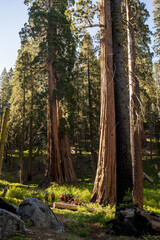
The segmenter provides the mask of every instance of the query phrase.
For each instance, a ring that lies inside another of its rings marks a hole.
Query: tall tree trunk
[[[22,112],[22,124],[21,131],[20,142],[21,140],[20,145],[19,159],[20,163],[20,173],[19,171],[20,177],[20,183],[23,183],[24,177],[23,167],[24,163],[24,140],[25,124],[25,85],[23,81],[23,104],[22,109],[23,107]]]
[[[124,32],[122,19],[121,6],[121,0],[113,0],[112,10],[113,28],[113,45],[114,55],[115,87],[115,95],[116,127],[116,148],[117,170],[117,205],[123,202],[123,198],[128,190],[132,191],[132,165],[130,149],[130,133],[129,108],[128,79],[125,70],[124,47],[123,49],[124,36]]]
[[[6,140],[7,134],[6,135],[7,131],[7,123],[9,115],[9,108],[6,108],[4,112],[1,126],[1,130],[0,141],[0,175],[1,177],[2,169],[2,164],[3,160],[4,148]]]
[[[143,206],[143,172],[142,161],[141,140],[141,120],[140,111],[139,96],[140,98],[139,90],[139,86],[138,82],[135,77],[135,64],[136,60],[135,53],[135,48],[133,22],[133,16],[131,6],[132,8],[132,1],[130,0],[126,0],[126,4],[127,28],[128,52],[128,66],[129,88],[129,98],[130,120],[130,130],[131,152],[132,161],[133,179],[133,202],[137,204],[142,210]]]
[[[63,176],[64,182],[67,183],[74,183],[78,182],[74,169],[71,153],[70,148],[69,140],[69,136],[67,132],[62,136],[59,136],[59,145],[61,157],[61,168]],[[59,120],[63,117],[63,113],[61,107],[59,107]]]
[[[30,112],[29,127],[30,128],[29,133],[29,158],[28,165],[27,180],[30,181],[32,180],[32,159],[33,143],[33,92],[34,90],[33,83],[34,85],[33,80],[30,81],[32,81],[31,85],[32,83],[31,88],[31,103],[30,108],[31,106]]]
[[[88,91],[89,107],[89,121],[90,135],[89,133],[90,137],[90,141],[91,155],[91,161],[92,177],[94,180],[95,176],[95,171],[96,173],[95,166],[95,162],[94,158],[95,158],[94,146],[94,142],[93,137],[94,139],[93,132],[93,115],[92,110],[93,112],[92,103],[91,88],[91,84],[90,71],[89,56],[89,52],[88,55]]]
[[[96,176],[94,186],[93,192],[91,198],[91,202],[98,202],[105,205],[111,203],[116,203],[116,148],[115,141],[116,143],[115,134],[115,114],[114,91],[114,86],[113,60],[112,37],[112,32],[111,9],[111,0],[100,0],[100,24],[102,25],[101,30],[101,105],[100,128],[100,139],[99,156]]]
[[[50,169],[50,181],[54,181],[57,183],[62,184],[64,181],[61,168],[61,158],[59,146],[58,125],[58,110],[57,101],[55,97],[53,97],[53,91],[56,87],[56,81],[55,74],[53,66],[53,62],[51,59],[48,64],[48,78],[49,98],[49,109],[48,107],[49,113],[48,112],[49,118],[49,149]]]

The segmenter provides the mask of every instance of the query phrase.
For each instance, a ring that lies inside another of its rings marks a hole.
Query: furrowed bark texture
[[[91,199],[92,202],[98,202],[105,205],[116,202],[116,155],[115,122],[115,113],[114,90],[114,86],[113,60],[112,37],[112,33],[111,10],[111,0],[100,0],[100,23],[105,27],[101,27],[101,105],[100,128],[100,139],[99,156],[96,176],[95,180],[94,187]]]
[[[61,169],[61,160],[59,146],[58,127],[58,116],[57,105],[57,101],[55,97],[53,97],[53,91],[56,87],[56,83],[55,74],[53,67],[53,62],[51,59],[48,64],[48,78],[49,98],[49,109],[48,107],[49,113],[48,111],[49,119],[49,150],[50,170],[50,180],[51,182],[55,182],[61,184],[62,184],[64,180],[63,177]]]
[[[122,202],[125,195],[128,190],[132,190],[132,166],[130,148],[130,135],[129,110],[129,106],[128,79],[125,70],[124,51],[123,47],[124,39],[124,32],[122,19],[121,6],[121,0],[112,0],[112,10],[113,32],[113,47],[114,55],[115,87],[115,95],[116,127],[116,147],[117,169],[117,206]]]
[[[136,81],[135,72],[135,64],[136,60],[135,51],[134,32],[133,25],[133,16],[131,7],[132,1],[130,0],[126,0],[126,4],[127,28],[128,52],[128,70],[129,84],[129,88],[130,116],[130,130],[131,152],[132,161],[133,177],[133,202],[137,204],[142,210],[143,206],[143,172],[142,161],[141,140],[141,122],[140,109],[139,96],[140,98],[139,89],[139,85],[137,79]]]
[[[59,136],[59,143],[61,158],[61,166],[63,178],[65,183],[74,183],[78,182],[78,180],[75,173],[72,158],[70,148],[69,140],[69,136],[67,132],[62,136]],[[59,118],[60,120],[63,116],[63,112],[61,108],[59,106]]]

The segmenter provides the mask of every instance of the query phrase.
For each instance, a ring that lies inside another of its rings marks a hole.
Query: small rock
[[[52,237],[52,235],[48,233],[45,233],[45,235],[49,236],[47,237]]]
[[[31,235],[33,235],[35,234],[28,229],[26,229],[26,232]]]

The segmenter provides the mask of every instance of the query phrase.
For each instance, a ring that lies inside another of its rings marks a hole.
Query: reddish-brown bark
[[[128,66],[129,86],[129,90],[130,98],[129,96],[130,104],[130,132],[131,150],[132,164],[132,168],[133,174],[132,172],[133,180],[133,202],[139,205],[140,208],[143,208],[143,172],[142,161],[141,140],[141,118],[140,113],[139,92],[139,85],[137,79],[136,81],[135,72],[135,64],[136,60],[135,51],[134,32],[133,25],[133,16],[131,8],[132,2],[131,0],[126,0],[126,6],[127,24],[128,28],[127,28],[128,50]]]
[[[115,123],[115,114],[114,91],[114,85],[113,60],[112,37],[112,32],[111,9],[111,0],[100,0],[100,18],[101,30],[101,106],[100,129],[100,139],[99,156],[96,176],[95,180],[94,187],[91,199],[92,202],[98,202],[105,205],[109,203],[116,203],[116,148],[115,141],[116,143],[115,130],[116,130]]]

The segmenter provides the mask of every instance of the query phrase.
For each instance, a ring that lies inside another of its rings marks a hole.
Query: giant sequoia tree
[[[100,203],[105,205],[109,203],[116,203],[116,154],[115,123],[115,113],[114,90],[114,81],[113,60],[112,37],[112,31],[111,8],[111,0],[101,0],[100,5],[100,13],[101,35],[101,105],[100,128],[100,137],[99,156],[96,176],[91,201],[96,201]]]
[[[70,28],[70,22],[66,18],[65,13],[68,3],[65,1],[55,2],[51,0],[44,1],[24,1],[27,3],[31,2],[29,10],[29,24],[24,27],[21,32],[21,36],[25,41],[26,37],[32,38],[38,42],[39,42],[39,56],[34,60],[42,63],[41,68],[46,70],[48,79],[48,159],[49,163],[48,170],[48,181],[54,181],[60,184],[64,182],[74,182],[77,180],[74,172],[69,146],[66,130],[67,129],[66,124],[69,118],[67,118],[66,110],[69,104],[63,104],[66,102],[72,101],[73,91],[71,82],[72,80],[72,71],[74,60],[74,56],[75,46],[73,37]],[[63,127],[63,134],[65,135],[60,134],[59,126]],[[62,111],[65,115],[61,116]]]

